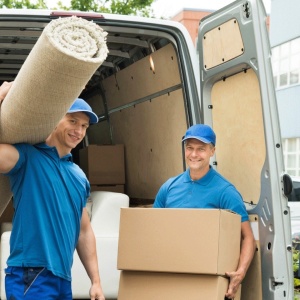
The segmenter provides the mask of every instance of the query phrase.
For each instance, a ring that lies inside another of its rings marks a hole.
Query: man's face
[[[60,145],[65,148],[72,149],[76,147],[80,143],[84,137],[86,133],[86,131],[89,126],[89,117],[85,113],[81,112],[66,114],[61,120],[54,131],[54,134]]]
[[[200,141],[196,139],[187,139],[185,145],[185,156],[186,162],[189,167],[191,171],[204,171],[209,169],[210,158],[214,155],[215,149],[215,147],[211,144],[207,144]]]

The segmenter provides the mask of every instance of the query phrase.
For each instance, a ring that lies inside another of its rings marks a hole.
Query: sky
[[[154,0],[152,6],[155,16],[159,18],[162,17],[166,19],[171,18],[179,12],[184,8],[195,9],[201,9],[216,10],[221,8],[225,6],[234,1],[235,0]],[[262,0],[265,6],[267,13],[270,13],[271,0]],[[54,2],[58,3],[58,0],[55,1],[51,0],[45,0],[49,5]],[[69,6],[70,0],[61,0],[65,4]]]
[[[190,8],[216,10],[221,8],[227,5],[234,0],[155,0],[152,6],[156,17],[170,18],[176,14],[184,8]],[[271,0],[263,0],[267,13],[270,13]]]

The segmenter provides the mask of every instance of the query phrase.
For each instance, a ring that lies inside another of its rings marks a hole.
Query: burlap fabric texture
[[[106,32],[96,24],[90,21],[74,16],[52,20],[44,29],[41,35],[26,59],[0,109],[0,143],[10,143],[27,142],[32,144],[44,141],[67,111],[73,102],[80,94],[89,80],[106,58],[108,53],[106,42]],[[0,175],[0,216],[12,197],[7,177]]]

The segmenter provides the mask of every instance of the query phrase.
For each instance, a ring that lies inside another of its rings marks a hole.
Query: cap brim
[[[88,115],[90,122],[88,123],[93,124],[94,124],[98,123],[98,119],[99,120],[97,115],[94,113],[90,111],[86,110],[69,110],[68,113],[71,113],[82,112]]]
[[[204,143],[208,144],[212,143],[212,142],[206,139],[201,137],[202,138],[200,138],[196,136],[189,136],[184,138],[183,137],[182,142],[183,142],[188,139],[196,139]]]

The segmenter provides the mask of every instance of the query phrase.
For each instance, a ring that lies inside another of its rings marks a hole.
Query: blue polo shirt
[[[249,220],[248,214],[240,194],[233,185],[218,173],[214,169],[210,167],[210,169],[206,175],[200,179],[195,181],[190,178],[189,169],[183,173],[166,181],[161,187],[156,197],[153,207],[158,208],[194,208],[227,209],[241,215],[242,222]]]
[[[55,147],[49,147],[44,143],[32,145],[22,143],[14,145],[19,152],[20,157],[14,168],[8,174],[13,194],[13,204],[15,211],[13,219],[13,227],[10,242],[10,255],[7,262],[8,266],[26,267],[45,267],[55,275],[70,281],[71,277],[71,269],[73,261],[73,255],[79,236],[82,212],[90,192],[90,185],[84,173],[77,165],[72,162],[72,154],[60,158]]]

